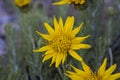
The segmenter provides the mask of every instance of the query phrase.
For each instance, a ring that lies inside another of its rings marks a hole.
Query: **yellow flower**
[[[104,61],[100,67],[97,72],[94,73],[90,68],[90,67],[86,65],[82,60],[81,64],[82,62],[82,66],[83,70],[80,70],[76,68],[73,66],[72,67],[75,72],[67,71],[65,72],[67,72],[66,76],[67,76],[72,80],[115,80],[119,78],[120,78],[120,73],[111,74],[113,73],[113,72],[116,68],[116,64],[112,65],[111,67],[106,70],[107,60],[105,57]]]
[[[57,5],[70,4],[76,4],[81,5],[85,3],[87,1],[85,0],[61,0],[61,1],[53,3],[53,5]]]
[[[46,51],[44,55],[44,57],[42,61],[43,62],[51,58],[52,58],[52,62],[51,62],[50,66],[54,63],[55,63],[55,67],[58,67],[61,62],[62,62],[63,65],[66,59],[68,54],[69,54],[74,58],[80,61],[82,61],[82,58],[73,50],[86,49],[91,47],[90,45],[81,43],[83,41],[87,38],[89,37],[89,35],[84,37],[75,37],[76,35],[80,30],[83,24],[83,23],[79,26],[73,30],[71,29],[73,29],[74,21],[74,17],[72,16],[73,17],[68,17],[65,23],[65,25],[63,25],[63,21],[61,17],[58,22],[54,16],[54,29],[47,23],[45,22],[44,24],[48,32],[48,34],[43,34],[37,31],[35,31],[47,41],[47,44],[44,46],[36,50],[33,50],[33,52],[42,52]]]
[[[14,2],[18,7],[22,7],[27,5],[31,3],[31,0],[14,0]]]

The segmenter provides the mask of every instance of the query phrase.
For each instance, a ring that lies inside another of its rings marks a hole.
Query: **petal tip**
[[[35,53],[39,51],[36,50],[31,50]]]

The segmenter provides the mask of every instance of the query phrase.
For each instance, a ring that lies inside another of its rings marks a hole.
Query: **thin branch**
[[[111,48],[110,47],[108,51],[110,58],[110,65],[114,64],[113,63],[113,57]]]

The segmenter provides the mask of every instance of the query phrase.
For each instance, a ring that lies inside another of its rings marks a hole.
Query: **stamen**
[[[69,36],[65,35],[60,35],[62,36],[58,36],[54,38],[54,41],[49,42],[53,45],[52,46],[56,52],[57,51],[59,53],[66,53],[70,48],[71,44],[71,40]]]

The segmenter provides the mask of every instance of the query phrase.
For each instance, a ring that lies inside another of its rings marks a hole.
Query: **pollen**
[[[59,53],[65,53],[70,49],[71,45],[71,40],[69,36],[65,35],[63,35],[55,37],[53,41],[51,41],[52,46],[55,51]]]

